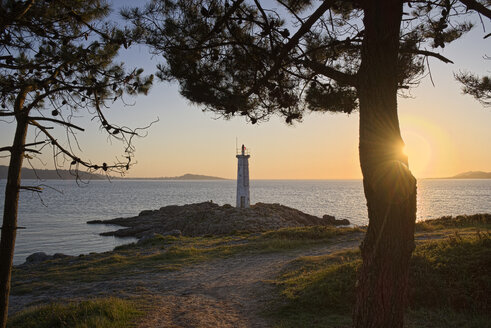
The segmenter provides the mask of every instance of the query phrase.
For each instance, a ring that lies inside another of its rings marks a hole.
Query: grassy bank
[[[100,328],[120,328],[131,327],[131,323],[144,314],[137,307],[135,303],[130,301],[116,298],[102,298],[78,302],[62,303],[53,303],[48,305],[33,307],[18,313],[10,318],[7,325],[8,328],[60,328],[64,327],[81,328],[97,327]]]
[[[491,242],[489,217],[469,216],[453,220],[446,218],[418,224],[419,238],[422,234],[439,235],[447,235],[441,240],[420,242],[413,255],[411,264],[409,294],[409,308],[407,318],[407,327],[485,327],[489,325],[491,309],[491,278],[489,271],[491,264]],[[291,262],[276,280],[278,295],[268,313],[277,327],[350,327],[352,308],[354,304],[356,273],[361,263],[359,250],[349,250],[327,256],[303,257]]]

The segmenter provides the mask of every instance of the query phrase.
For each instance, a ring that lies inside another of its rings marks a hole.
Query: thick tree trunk
[[[5,328],[8,315],[8,305],[10,289],[11,275],[13,260],[17,226],[17,215],[21,175],[21,170],[24,154],[24,148],[28,126],[27,113],[22,113],[16,117],[17,119],[17,127],[12,148],[5,192],[5,197],[3,221],[1,233],[0,252],[0,327]],[[15,107],[22,108],[23,98],[19,99],[21,104],[17,103]]]
[[[397,84],[399,35],[402,13],[402,0],[374,0],[365,2],[364,15],[365,35],[362,50],[362,62],[359,73],[360,127],[360,139],[359,152],[369,219],[369,226],[361,248],[363,263],[358,276],[356,302],[353,319],[354,327],[392,328],[403,327],[403,319],[406,302],[409,262],[414,246],[414,225],[416,214],[416,181],[409,170],[407,158],[402,152],[403,143],[400,133],[397,111]]]

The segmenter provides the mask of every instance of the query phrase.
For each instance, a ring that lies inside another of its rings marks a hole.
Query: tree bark
[[[397,111],[397,83],[399,36],[402,13],[402,0],[373,0],[364,2],[364,14],[365,36],[362,48],[362,59],[359,74],[358,92],[360,104],[359,152],[369,219],[368,229],[365,238],[360,247],[363,261],[358,277],[356,288],[356,301],[353,317],[353,327],[402,328],[406,302],[409,262],[414,246],[414,226],[416,215],[416,180],[409,171],[407,157],[402,153],[403,142],[400,133]]]
[[[0,327],[5,328],[7,320],[11,277],[17,226],[17,216],[22,164],[24,156],[24,148],[28,126],[27,112],[23,112],[22,109],[27,91],[17,98],[15,106],[17,125],[12,148],[5,192],[5,197],[3,221],[1,233],[0,250]]]

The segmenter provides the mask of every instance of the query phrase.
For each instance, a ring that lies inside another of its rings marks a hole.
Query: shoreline
[[[151,306],[143,308],[144,315],[134,323],[142,327],[153,327],[149,322],[167,322],[171,326],[181,322],[183,327],[193,327],[191,321],[180,322],[184,317],[176,315],[181,311],[197,317],[221,319],[226,312],[226,323],[238,327],[250,327],[249,323],[254,322],[269,327],[269,320],[260,314],[265,303],[270,304],[272,297],[280,297],[278,286],[271,282],[280,281],[284,270],[295,270],[299,263],[313,260],[312,265],[318,265],[323,257],[340,255],[340,259],[349,260],[351,255],[341,254],[356,254],[365,231],[360,228],[337,228],[329,226],[308,226],[282,229],[257,233],[240,233],[233,235],[192,237],[155,235],[131,244],[117,247],[111,251],[73,257],[63,257],[14,267],[12,284],[11,315],[32,305],[85,300],[101,295],[126,300],[135,300],[139,303],[149,302]],[[418,223],[416,227],[416,240],[418,247],[448,240],[448,245],[456,245],[470,238],[488,238],[491,227],[491,214],[439,218]],[[219,323],[216,327],[228,327]]]

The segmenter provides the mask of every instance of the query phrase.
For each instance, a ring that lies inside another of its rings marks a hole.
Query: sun
[[[404,145],[401,150],[402,154],[406,156],[408,156],[408,150],[406,145]]]

